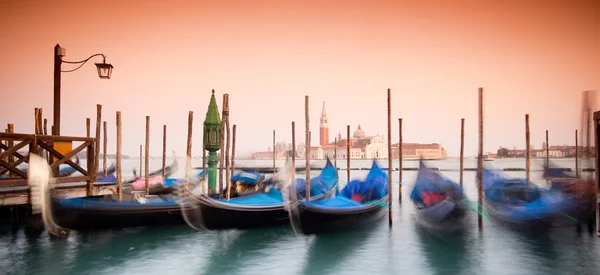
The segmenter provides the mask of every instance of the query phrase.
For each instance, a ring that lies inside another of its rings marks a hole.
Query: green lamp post
[[[208,193],[211,194],[215,193],[216,185],[216,177],[217,165],[219,161],[219,158],[217,153],[220,149],[221,121],[218,108],[213,89],[204,124],[203,133],[203,142],[204,150],[209,151],[207,162],[209,170],[208,179]]]

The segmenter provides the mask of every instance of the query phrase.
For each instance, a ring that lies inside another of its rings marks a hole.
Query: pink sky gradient
[[[393,142],[398,140],[398,118],[403,118],[404,142],[441,143],[453,157],[458,155],[460,142],[460,118],[466,118],[465,156],[475,155],[477,150],[477,87],[485,88],[485,151],[496,151],[499,145],[525,147],[525,114],[530,113],[532,146],[539,148],[548,129],[551,144],[574,144],[574,130],[580,126],[581,91],[600,88],[600,1],[489,1],[485,0],[467,1],[222,1],[21,1],[5,0],[0,3],[0,92],[2,96],[0,124],[14,123],[16,132],[33,133],[33,107],[43,107],[45,117],[52,121],[53,46],[57,43],[68,50],[65,60],[82,60],[95,53],[104,53],[115,68],[111,80],[99,80],[92,64],[86,64],[80,71],[62,74],[62,134],[84,136],[86,116],[95,121],[96,104],[103,104],[103,120],[108,120],[109,152],[115,152],[115,111],[123,111],[124,154],[137,155],[144,138],[145,116],[151,116],[151,155],[161,155],[162,125],[168,124],[168,151],[175,150],[180,157],[185,154],[188,110],[194,111],[194,155],[201,155],[202,124],[212,89],[216,90],[220,106],[223,93],[230,93],[231,123],[238,125],[238,154],[267,149],[272,144],[272,130],[277,130],[277,140],[291,142],[291,121],[297,121],[297,143],[304,140],[304,95],[310,95],[312,143],[318,143],[318,128],[322,102],[327,104],[331,140],[350,123],[353,132],[359,123],[367,134],[387,134],[386,88],[392,88]]]

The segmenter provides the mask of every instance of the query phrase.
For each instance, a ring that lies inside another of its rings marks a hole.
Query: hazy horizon
[[[548,129],[551,145],[574,145],[575,129],[579,129],[582,91],[600,89],[600,1],[594,1],[445,1],[175,1],[104,1],[100,4],[80,1],[6,1],[0,2],[0,59],[0,91],[3,103],[0,119],[0,127],[13,122],[17,133],[33,133],[33,109],[40,106],[50,126],[52,122],[53,47],[58,43],[67,50],[64,60],[77,61],[102,52],[115,67],[111,80],[99,80],[93,63],[102,61],[96,57],[76,72],[62,73],[62,135],[85,136],[85,117],[92,119],[92,136],[95,132],[96,104],[103,104],[103,119],[108,123],[108,153],[115,152],[115,111],[121,111],[123,118],[123,154],[137,156],[145,138],[145,115],[151,118],[150,156],[162,153],[162,126],[167,125],[167,151],[185,155],[188,111],[194,111],[193,156],[201,156],[202,127],[212,89],[216,91],[217,101],[221,109],[223,93],[229,93],[231,126],[237,124],[237,155],[246,155],[272,147],[272,131],[276,130],[276,141],[291,142],[291,121],[296,122],[296,143],[304,142],[304,95],[310,95],[310,123],[313,145],[318,143],[319,117],[324,100],[328,112],[330,142],[340,130],[346,137],[346,125],[350,124],[352,133],[359,123],[367,135],[380,134],[387,137],[387,88],[392,90],[392,143],[398,143],[398,118],[403,118],[403,142],[440,143],[451,156],[458,156],[460,145],[460,119],[465,118],[465,157],[477,154],[477,88],[484,87],[484,152],[496,152],[499,146],[525,148],[525,113],[530,115],[531,146],[540,148]],[[63,70],[75,68],[63,63]]]

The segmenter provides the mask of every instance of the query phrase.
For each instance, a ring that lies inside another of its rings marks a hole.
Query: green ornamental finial
[[[221,121],[219,112],[213,89],[204,124],[204,147],[206,150],[215,152],[220,149],[220,137]]]

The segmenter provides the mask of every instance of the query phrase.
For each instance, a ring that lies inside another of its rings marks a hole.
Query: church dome
[[[359,123],[358,128],[353,134],[353,137],[359,139],[365,138],[365,133],[361,128],[360,124]]]

